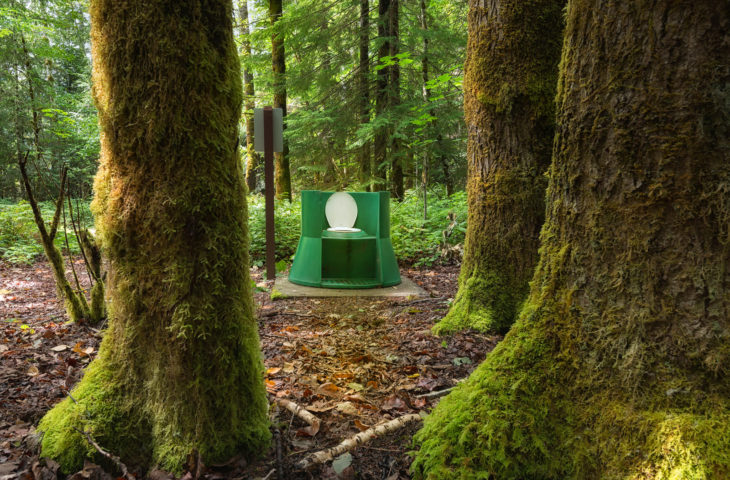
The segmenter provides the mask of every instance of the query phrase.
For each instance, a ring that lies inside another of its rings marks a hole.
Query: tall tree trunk
[[[427,106],[430,101],[430,94],[427,86],[429,79],[429,69],[428,48],[429,44],[428,33],[428,21],[426,0],[420,0],[419,4],[421,16],[420,20],[423,38],[422,77],[422,91],[423,101]],[[425,221],[428,217],[428,180],[429,168],[430,148],[427,144],[423,151],[423,155],[421,177],[421,182],[423,190],[423,215]],[[427,126],[423,129],[425,138],[429,138],[430,129]],[[432,116],[434,112],[430,112]]]
[[[287,102],[286,83],[286,69],[284,37],[282,32],[277,31],[278,26],[276,24],[282,15],[282,0],[269,0],[269,16],[271,24],[274,29],[271,39],[272,47],[272,68],[274,76],[274,93],[273,98],[274,108],[282,108],[284,121],[284,128],[286,128]],[[291,201],[291,180],[288,143],[285,138],[283,146],[283,152],[278,152],[274,154],[275,166],[275,189],[277,198]]]
[[[392,178],[391,193],[395,199],[402,201],[404,197],[404,172],[403,163],[404,163],[402,143],[400,139],[395,135],[391,135],[390,143],[390,151],[389,155],[391,163]],[[388,34],[390,38],[389,51],[389,56],[396,57],[399,53],[400,36],[399,27],[399,0],[391,0],[389,5],[388,26]],[[400,91],[400,68],[397,58],[394,64],[390,66],[390,70],[389,74],[390,80],[388,90],[388,105],[390,109],[399,106],[401,102]],[[394,128],[390,128],[392,133],[396,133]]]
[[[539,262],[529,298],[511,332],[469,379],[439,403],[416,438],[421,447],[414,464],[417,478],[466,478],[480,470],[497,478],[586,479],[722,479],[730,477],[730,341],[730,259],[728,225],[730,221],[730,104],[727,100],[730,81],[730,13],[726,3],[713,0],[636,2],[593,0],[569,3],[558,97],[558,124]]]
[[[369,13],[369,0],[360,0],[359,50],[358,89],[359,96],[360,116],[359,120],[361,125],[366,124],[370,121],[369,68],[369,32],[370,28]],[[371,142],[365,142],[359,150],[358,154],[359,174],[360,182],[367,191],[372,190],[371,179],[372,173],[371,146]]]
[[[435,326],[435,332],[442,333],[468,328],[486,331],[505,331],[513,323],[520,304],[526,297],[537,260],[540,228],[544,220],[545,171],[549,165],[554,134],[554,102],[562,35],[562,0],[530,0],[529,5],[513,0],[502,0],[483,8],[472,2],[469,17],[469,38],[465,76],[465,114],[468,131],[467,153],[468,167],[468,223],[464,255],[456,298],[447,316]]]
[[[250,67],[246,66],[244,62],[243,76],[244,88],[244,115],[246,127],[246,153],[247,159],[245,175],[247,185],[249,192],[254,192],[257,184],[257,173],[260,161],[258,153],[254,148],[254,134],[253,111],[255,107],[255,90],[253,73]],[[251,57],[250,29],[248,15],[247,0],[239,0],[239,9],[241,44],[241,54],[247,59]]]
[[[374,157],[374,189],[380,191],[387,189],[387,173],[388,157],[387,153],[388,135],[388,129],[381,125],[376,131],[374,137],[374,145],[373,149]],[[392,0],[379,0],[378,11],[379,15],[378,20],[378,40],[380,43],[378,50],[378,58],[380,59],[389,55],[390,50],[389,29],[389,7]],[[376,86],[376,116],[383,116],[387,109],[388,104],[389,68],[382,68],[377,71]]]
[[[109,325],[99,352],[70,396],[59,404],[40,421],[43,455],[58,460],[66,473],[80,467],[92,451],[80,431],[90,431],[99,444],[130,463],[181,472],[187,457],[199,455],[205,464],[223,461],[238,453],[259,454],[270,438],[260,352],[250,288],[246,197],[242,169],[236,149],[242,97],[240,66],[232,37],[231,0],[185,0],[172,4],[161,0],[131,0],[121,3],[108,0],[91,0],[94,91],[101,127],[101,163],[95,184],[94,208],[103,249],[109,259],[108,290],[111,303]]]

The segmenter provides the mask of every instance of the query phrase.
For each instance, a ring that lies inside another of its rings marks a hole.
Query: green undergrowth
[[[0,200],[0,258],[13,264],[30,264],[43,254],[43,249],[30,204],[25,201],[13,202],[6,200]],[[72,227],[67,210],[67,226],[65,231],[62,218],[58,228],[58,233],[54,241],[55,246],[61,251],[66,252],[66,239],[72,254],[80,254],[80,248]],[[89,208],[88,201],[77,201],[75,199],[71,201],[75,210],[77,205],[81,211],[81,220],[84,227],[91,226],[92,218]],[[51,222],[55,209],[53,202],[40,202],[39,206],[48,226]]]
[[[391,201],[391,238],[396,256],[400,262],[422,266],[430,266],[442,260],[444,247],[460,245],[464,242],[467,215],[466,192],[458,192],[449,197],[440,189],[429,191],[428,204],[428,220],[423,220],[423,200],[421,191],[409,190],[403,202]],[[32,212],[28,203],[0,200],[0,258],[11,263],[30,264],[43,254]],[[300,234],[301,208],[299,197],[295,197],[292,202],[276,200],[275,205],[276,259],[290,261],[295,253]],[[260,267],[264,265],[266,252],[265,233],[265,209],[264,196],[251,194],[248,198],[249,210],[250,252],[252,264]],[[68,231],[68,240],[72,255],[80,254],[78,242],[69,224]],[[92,221],[88,201],[80,201],[85,225],[91,227]],[[49,221],[53,217],[54,207],[53,202],[41,202],[43,216]],[[65,253],[66,249],[62,224],[55,242],[57,247]]]
[[[460,287],[456,297],[447,315],[432,327],[433,333],[437,335],[449,334],[467,329],[472,329],[484,332],[506,332],[514,320],[519,304],[526,295],[526,291],[520,291],[509,283],[503,276],[493,271],[485,272],[475,268],[467,279],[460,279]]]

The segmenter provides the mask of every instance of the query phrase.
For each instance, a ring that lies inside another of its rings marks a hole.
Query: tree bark
[[[428,53],[429,49],[428,28],[428,20],[426,0],[420,0],[419,4],[421,16],[420,21],[423,37],[422,77],[422,95],[424,103],[428,105],[430,101],[430,93],[427,87],[429,79],[429,64]],[[428,217],[428,190],[430,149],[427,144],[423,151],[423,155],[421,175],[421,182],[423,190],[423,217],[426,221]],[[429,131],[428,126],[424,127],[425,138],[429,138]],[[433,112],[430,112],[433,117]]]
[[[286,128],[287,102],[286,83],[286,60],[283,33],[277,31],[277,23],[282,14],[282,0],[269,0],[269,16],[271,24],[274,29],[271,39],[272,45],[272,68],[274,76],[274,93],[273,98],[274,108],[281,108],[283,112],[284,128]],[[275,189],[277,198],[291,201],[291,180],[288,143],[285,137],[282,152],[274,153],[275,167]]]
[[[257,172],[259,168],[260,160],[258,153],[254,148],[254,134],[253,111],[255,107],[255,89],[253,73],[250,67],[247,67],[244,60],[243,76],[244,90],[244,115],[246,130],[246,154],[247,158],[245,174],[246,182],[249,192],[255,192],[257,184]],[[241,53],[246,59],[251,57],[250,29],[248,15],[247,0],[239,0],[239,9],[241,44]]]
[[[526,297],[537,260],[540,228],[544,220],[545,171],[549,165],[554,134],[554,100],[562,35],[562,0],[531,0],[528,5],[514,0],[501,0],[483,8],[478,1],[472,1],[469,16],[470,31],[465,72],[465,118],[468,130],[467,152],[468,170],[468,225],[458,293],[448,315],[434,327],[435,332],[444,333],[469,328],[486,331],[506,331],[514,321],[520,304]]]
[[[369,59],[369,33],[370,29],[369,12],[369,0],[360,0],[359,48],[359,59],[358,82],[360,113],[360,125],[367,124],[370,120],[370,108]],[[372,190],[371,179],[372,173],[371,142],[365,142],[360,148],[358,153],[359,175],[361,185],[368,191]]]
[[[390,159],[392,175],[391,193],[396,200],[402,201],[404,197],[404,163],[402,143],[399,137],[394,135],[395,129],[390,127],[391,137],[388,143],[390,144],[390,151],[389,155]],[[388,34],[390,38],[389,49],[389,56],[396,57],[399,53],[400,34],[399,30],[399,0],[391,0],[389,5],[388,24]],[[391,108],[397,107],[401,102],[400,91],[400,66],[397,58],[394,63],[389,68],[388,107]]]
[[[374,160],[374,190],[381,191],[387,189],[387,173],[388,157],[387,153],[388,135],[388,129],[382,125],[375,131],[373,148]],[[389,27],[389,11],[391,0],[378,0],[378,39],[380,43],[378,50],[378,58],[380,59],[389,55],[390,50]],[[387,110],[388,102],[389,68],[382,68],[377,71],[376,86],[376,117],[382,117]]]
[[[108,0],[92,0],[90,4],[94,94],[101,126],[101,164],[95,183],[94,209],[103,250],[109,260],[108,291],[110,300],[109,325],[96,359],[90,365],[71,395],[47,413],[37,428],[43,432],[42,455],[56,459],[66,473],[80,468],[86,456],[93,454],[81,432],[90,431],[101,447],[120,456],[128,464],[156,466],[180,474],[188,455],[199,455],[205,465],[223,461],[238,453],[256,455],[266,448],[269,438],[266,397],[250,287],[246,198],[242,168],[236,149],[242,97],[240,66],[233,40],[231,0],[186,0],[178,2],[131,0],[121,3]]]
[[[463,478],[487,471],[495,478],[648,479],[700,478],[717,480],[730,477],[730,377],[730,259],[728,225],[730,221],[730,105],[727,101],[730,82],[730,13],[726,3],[712,0],[636,2],[592,1],[570,2],[557,100],[559,112],[539,262],[525,306],[509,334],[465,383],[440,402],[415,440],[421,447],[413,465],[417,478]]]

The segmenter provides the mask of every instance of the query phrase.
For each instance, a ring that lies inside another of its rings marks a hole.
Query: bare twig
[[[454,389],[456,387],[451,387],[443,390],[435,391],[422,394],[418,395],[416,395],[416,398],[436,398],[445,395]]]
[[[103,449],[96,443],[91,434],[85,431],[75,428],[75,430],[85,437],[87,441],[91,445],[103,456],[113,462],[116,466],[122,473],[123,477],[129,480],[137,480],[128,470],[127,466],[122,462],[121,462],[120,458],[108,452]]]
[[[297,468],[304,469],[333,460],[335,457],[353,449],[375,438],[379,437],[396,430],[406,425],[411,422],[421,420],[420,414],[409,414],[397,418],[359,433],[352,437],[346,439],[337,446],[308,455],[302,460],[296,464]]]
[[[65,208],[62,208],[63,217],[64,239],[71,269],[75,282],[77,289],[78,294],[81,298],[84,295],[75,269],[73,259],[68,240],[66,219]]]
[[[81,238],[81,228],[80,219],[77,221],[79,222],[78,229],[74,219],[73,205],[71,199],[70,180],[67,188],[69,192],[68,199],[69,214],[73,230],[79,245],[79,249],[83,258],[86,271],[91,287],[93,287],[96,279],[93,277],[90,264],[85,252]],[[69,250],[69,260],[73,265],[73,259],[70,257],[71,253]],[[77,211],[77,217],[78,215],[78,209]]]
[[[266,476],[261,479],[262,480],[269,480],[269,478],[278,470],[276,469],[271,469]]]
[[[428,302],[444,301],[448,299],[447,297],[429,297],[431,298],[427,298],[409,301],[408,302],[400,303],[399,306],[413,305],[416,304]]]

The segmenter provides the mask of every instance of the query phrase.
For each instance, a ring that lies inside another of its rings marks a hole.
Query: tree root
[[[86,438],[86,440],[103,456],[113,462],[116,466],[121,472],[123,477],[128,480],[136,480],[136,477],[129,472],[127,466],[122,462],[121,462],[120,458],[106,451],[99,446],[93,438],[90,433],[81,430],[77,428],[74,429]]]

